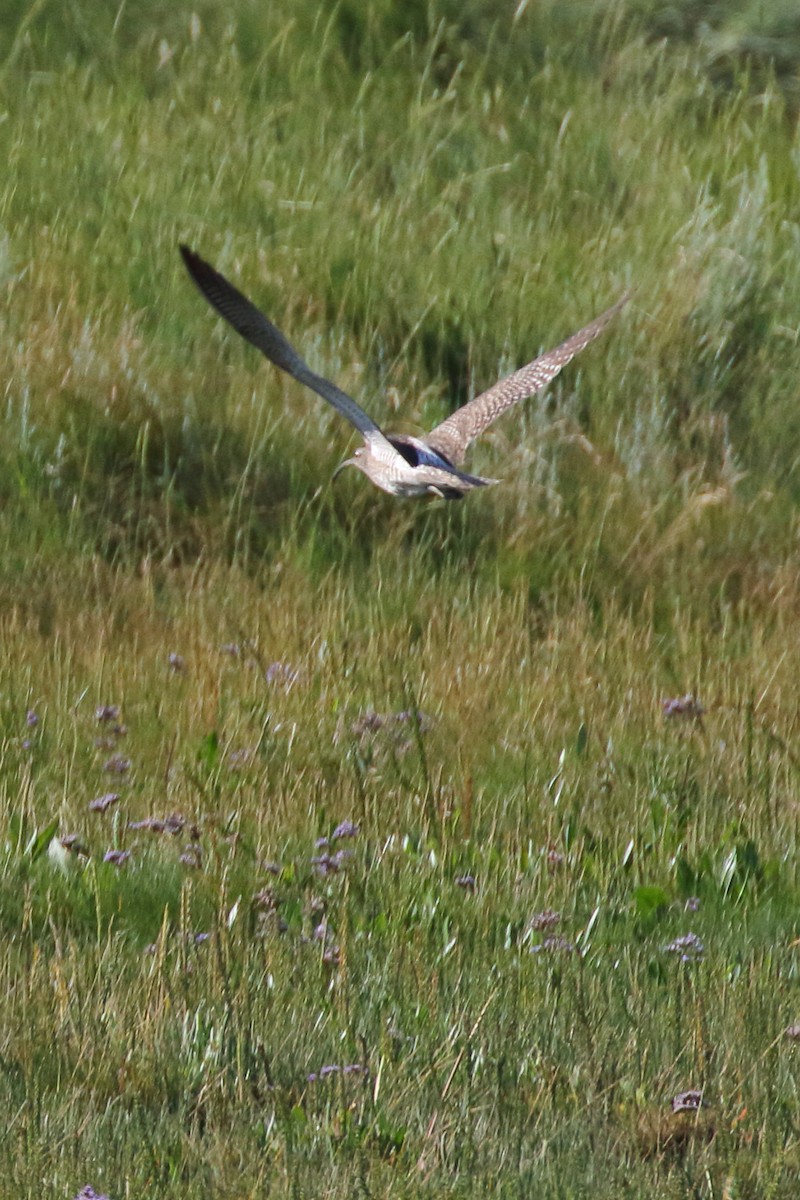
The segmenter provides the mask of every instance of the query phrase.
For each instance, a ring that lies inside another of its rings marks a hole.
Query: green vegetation
[[[0,1196],[73,1197],[86,1183],[114,1199],[231,1196],[795,1198],[800,1164],[800,1010],[799,780],[800,501],[800,145],[797,134],[800,27],[795,4],[443,0],[105,5],[12,0],[0,11],[0,590],[2,769],[0,773],[0,1116]],[[353,472],[329,479],[355,439],[344,421],[241,343],[196,295],[176,251],[186,239],[260,302],[317,368],[354,393],[386,426],[414,431],[579,327],[632,287],[625,314],[543,394],[507,417],[476,447],[471,466],[504,482],[459,504],[394,502]],[[696,1088],[704,1106],[673,1114],[671,1098]]]

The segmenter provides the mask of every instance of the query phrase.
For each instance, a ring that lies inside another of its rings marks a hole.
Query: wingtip
[[[619,299],[597,317],[597,322],[600,323],[602,328],[626,306],[633,297],[635,290],[634,288],[630,288],[623,293]]]
[[[178,248],[183,260],[187,267],[192,263],[197,261],[199,257],[186,243],[178,242]]]
[[[202,282],[213,279],[217,272],[201,256],[185,243],[179,243],[178,247],[187,272],[200,290],[206,294]]]

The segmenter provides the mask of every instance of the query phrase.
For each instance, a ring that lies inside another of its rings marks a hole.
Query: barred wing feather
[[[463,462],[469,444],[474,440],[507,409],[538,392],[551,382],[572,359],[601,333],[629,298],[626,294],[615,304],[582,329],[567,339],[556,348],[545,353],[494,385],[459,409],[429,433],[425,439],[430,446],[456,465]]]

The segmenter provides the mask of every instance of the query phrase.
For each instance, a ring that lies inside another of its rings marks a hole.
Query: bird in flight
[[[507,409],[544,388],[585,347],[598,336],[627,301],[627,295],[578,332],[469,401],[423,437],[385,433],[353,398],[322,376],[315,373],[273,323],[227,279],[186,245],[180,244],[180,251],[190,276],[207,301],[244,338],[257,348],[274,364],[325,399],[347,419],[363,437],[364,444],[336,470],[335,475],[346,466],[356,467],[379,488],[397,497],[430,495],[457,500],[473,489],[499,482],[469,474],[461,469],[469,445]]]

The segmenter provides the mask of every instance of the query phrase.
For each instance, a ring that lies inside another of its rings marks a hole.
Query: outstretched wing
[[[385,438],[379,426],[350,396],[331,382],[313,372],[287,339],[267,317],[223,276],[186,245],[181,244],[179,248],[187,270],[198,288],[209,303],[239,334],[262,352],[270,361],[321,396],[336,409],[368,440],[376,437]]]
[[[629,297],[625,295],[614,305],[554,349],[543,354],[533,361],[497,383],[456,411],[427,435],[425,441],[435,450],[443,454],[450,462],[457,464],[463,461],[469,444],[503,413],[516,403],[529,397],[543,388],[586,346],[598,336],[627,301]]]

